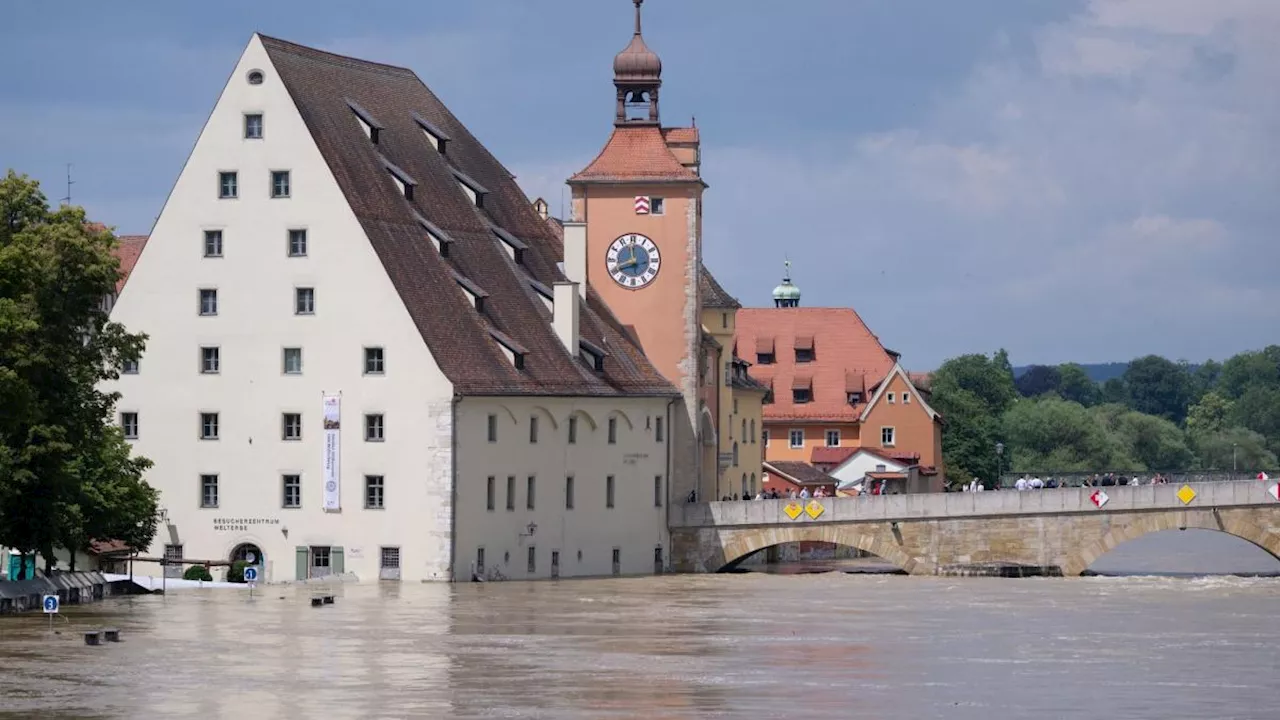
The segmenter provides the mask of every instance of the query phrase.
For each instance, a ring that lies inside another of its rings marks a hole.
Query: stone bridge
[[[820,541],[858,548],[899,566],[910,574],[936,574],[951,566],[985,563],[1006,563],[1038,567],[1068,575],[1081,575],[1095,560],[1118,545],[1151,532],[1191,528],[1215,530],[1244,539],[1280,559],[1280,503],[1269,494],[1269,486],[1253,480],[1245,481],[1102,488],[1110,499],[1100,508],[1090,500],[1093,488],[871,496],[792,501],[786,499],[688,504],[671,508],[672,563],[681,572],[714,572],[726,569],[755,552],[781,543]]]

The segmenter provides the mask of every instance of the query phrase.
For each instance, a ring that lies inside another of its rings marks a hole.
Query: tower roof
[[[635,7],[635,27],[634,34],[628,46],[614,58],[615,83],[620,84],[649,83],[660,83],[662,64],[660,58],[646,44],[641,33],[641,7],[644,0],[633,0]]]
[[[798,302],[801,296],[801,292],[799,288],[792,283],[790,276],[790,267],[791,263],[788,259],[785,263],[785,268],[784,277],[781,284],[775,287],[773,291],[773,297],[775,301],[792,300]]]

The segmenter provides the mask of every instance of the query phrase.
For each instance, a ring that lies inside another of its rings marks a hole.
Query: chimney
[[[561,341],[573,357],[578,357],[580,353],[579,318],[579,284],[575,282],[554,282],[553,287],[553,328]]]
[[[588,285],[587,272],[587,249],[586,224],[581,222],[565,222],[563,236],[564,272],[569,281],[577,285],[580,296],[585,300]]]

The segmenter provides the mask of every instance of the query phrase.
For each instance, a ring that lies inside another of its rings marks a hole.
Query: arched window
[[[750,422],[750,437],[753,444],[757,442],[755,419],[753,418]]]
[[[264,78],[262,71],[255,69],[247,73],[247,80],[250,85],[262,85]]]
[[[745,417],[742,421],[742,429],[741,436],[745,442],[749,443],[750,442],[749,438],[751,437],[747,434],[748,425]]]
[[[742,484],[742,497],[749,497],[748,475],[743,472],[741,486]]]
[[[732,447],[732,464],[736,467],[739,463],[739,452],[738,443],[735,441]]]

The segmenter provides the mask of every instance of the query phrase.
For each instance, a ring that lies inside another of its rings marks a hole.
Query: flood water
[[[39,615],[0,618],[0,717],[403,718],[837,718],[998,720],[1004,718],[1275,718],[1275,679],[1280,666],[1280,578],[921,578],[843,574],[781,575],[753,574],[524,583],[342,586],[334,605],[310,608],[311,589],[261,587],[252,601],[243,590],[198,590],[120,599],[66,610],[54,636]],[[1166,537],[1132,557],[1107,557],[1136,571],[1196,572],[1195,563],[1217,560],[1217,567],[1242,572],[1280,571],[1277,561],[1236,540],[1207,533],[1209,543],[1190,532]],[[77,631],[108,626],[121,628],[123,643],[85,648]]]

